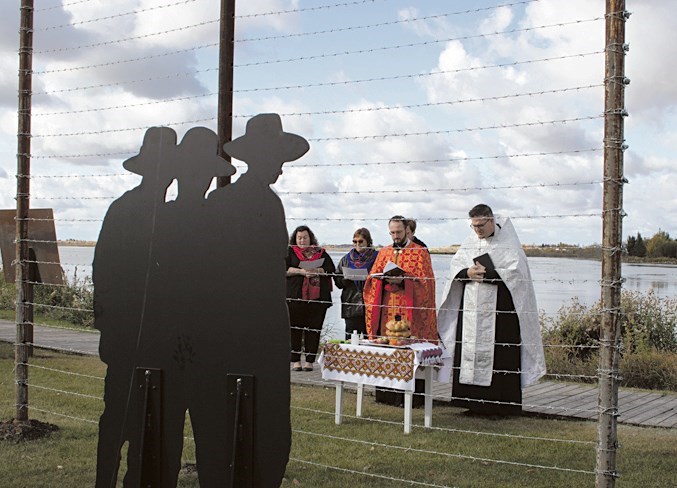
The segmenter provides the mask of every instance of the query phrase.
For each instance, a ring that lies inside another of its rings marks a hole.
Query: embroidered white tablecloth
[[[404,347],[391,347],[375,345],[360,345],[327,343],[319,359],[322,370],[322,376],[324,380],[346,381],[388,388],[413,391],[415,384],[415,378],[417,369],[422,366],[434,366],[433,378],[440,382],[449,382],[451,371],[450,355],[447,350],[440,346],[430,343],[417,343]]]

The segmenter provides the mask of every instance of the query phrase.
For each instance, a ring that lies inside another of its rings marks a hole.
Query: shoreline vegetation
[[[670,237],[669,233],[660,229],[651,238],[645,239],[638,232],[636,236],[630,235],[622,246],[622,261],[627,263],[640,264],[656,264],[677,265],[677,240]],[[602,260],[602,248],[600,244],[594,244],[585,246],[560,242],[556,244],[534,244],[522,245],[527,257],[556,257],[578,259]],[[97,241],[91,241],[74,239],[58,240],[58,245],[65,246],[94,247]],[[442,254],[452,255],[456,253],[461,244],[452,244],[447,246],[429,248],[431,254]],[[324,248],[330,251],[346,253],[353,247],[349,244],[321,244]],[[384,245],[378,244],[374,248],[379,249]]]
[[[96,241],[81,240],[73,239],[67,239],[65,240],[57,240],[57,245],[65,247],[96,247]]]
[[[564,258],[573,259],[583,259],[600,261],[602,257],[601,245],[582,246],[566,245],[544,245],[523,245],[523,249],[528,257]],[[625,263],[641,264],[677,265],[677,258],[669,257],[649,257],[631,256],[624,253],[621,260]],[[431,254],[444,255],[454,255],[460,246],[458,243],[450,246],[428,248]],[[353,247],[348,244],[331,245],[333,244],[321,244],[329,252],[346,253]],[[380,249],[383,245],[377,245],[376,250]]]
[[[558,244],[522,245],[527,257],[538,257],[596,260],[600,261],[602,257],[602,247],[597,244],[586,246],[573,245],[560,243]],[[636,264],[677,265],[677,257],[667,256],[652,256],[646,255],[642,256],[629,254],[625,248],[621,259],[623,263]],[[67,239],[57,241],[59,246],[68,247],[96,247],[96,241]],[[428,248],[431,254],[444,255],[454,255],[461,244],[453,244],[446,246]],[[346,253],[353,247],[349,244],[321,244],[329,252]],[[374,247],[379,250],[383,245],[379,244]]]

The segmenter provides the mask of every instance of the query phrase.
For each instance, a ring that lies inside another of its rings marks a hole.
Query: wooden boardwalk
[[[594,420],[597,416],[597,389],[595,385],[547,381],[541,381],[523,391],[523,410],[530,413],[588,420]],[[677,394],[663,394],[650,391],[621,388],[619,392],[619,422],[623,424],[669,428],[677,428]],[[99,334],[95,332],[84,332],[36,326],[34,336],[35,346],[87,355],[98,355]],[[314,372],[291,372],[291,383],[321,386],[332,386],[333,384],[322,380],[320,372],[317,368]],[[0,341],[14,343],[16,335],[16,328],[13,322],[0,320]],[[434,382],[433,387],[433,394],[435,402],[449,402],[451,395],[451,385]]]
[[[523,410],[527,413],[595,421],[597,417],[597,386],[589,384],[542,381],[523,390]],[[650,391],[621,388],[619,392],[619,423],[632,425],[671,428],[677,428],[677,394],[663,394]],[[317,369],[312,372],[291,372],[291,383],[319,386],[333,386],[332,382],[322,380],[321,372]],[[451,402],[451,384],[433,382],[433,398],[435,402]],[[373,388],[365,387],[366,392],[373,394]],[[350,385],[345,386],[350,390]]]

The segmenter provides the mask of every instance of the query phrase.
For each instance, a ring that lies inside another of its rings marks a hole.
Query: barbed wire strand
[[[571,24],[587,22],[588,21],[575,21],[573,22],[510,30],[488,34],[478,34],[456,38],[448,38],[424,41],[413,43],[350,51],[338,52],[277,60],[266,60],[248,63],[234,64],[235,68],[304,61],[342,56],[347,56],[393,50],[424,46],[432,44],[472,39],[480,37],[484,37],[556,27],[560,27]],[[69,72],[75,72],[137,62],[143,62],[153,59],[218,47],[219,43],[215,42],[190,47],[139,56],[132,58],[120,59],[101,63],[43,70],[36,70],[31,73],[35,75],[40,75]],[[602,18],[595,18],[590,21],[599,20]]]
[[[603,87],[603,84],[591,84],[589,85],[525,92],[512,94],[481,97],[412,104],[383,105],[358,108],[300,112],[279,112],[280,117],[305,116],[311,117],[315,116],[336,115],[360,113],[419,108],[425,108],[468,103],[480,103],[505,100],[515,98],[540,96],[565,93]],[[145,105],[183,101],[215,95],[215,93],[208,93],[199,95],[174,98],[134,104],[120,105],[69,111],[36,113],[32,115],[36,116],[67,115],[75,115],[84,113],[136,107]],[[232,118],[251,118],[257,114],[234,114]]]
[[[355,80],[347,80],[295,85],[234,89],[234,93],[242,93],[287,90],[358,84],[401,79],[416,78],[465,72],[470,72],[482,70],[517,66],[519,65],[546,62],[604,54],[606,51],[596,51],[588,53],[581,53],[522,61],[516,61],[480,66],[466,67],[449,70],[411,73],[411,74],[377,77]],[[49,95],[100,88],[116,87],[150,81],[166,80],[184,76],[189,76],[216,71],[219,68],[214,67],[186,72],[182,72],[161,76],[92,85],[81,86],[45,91],[36,91],[31,94],[34,96]],[[154,101],[146,103],[157,103]]]
[[[560,443],[590,445],[596,445],[596,441],[588,441],[572,439],[553,438],[494,432],[470,430],[453,428],[434,426],[426,427],[422,425],[413,424],[413,426],[440,432],[464,434],[493,437],[527,440],[532,441],[542,441]],[[376,418],[361,416],[360,417],[348,414],[343,412],[342,416],[356,420],[374,421],[380,423],[400,426],[403,422],[399,422]],[[292,405],[291,408],[295,410],[317,413],[331,417],[335,416],[335,411],[325,411],[317,409]]]
[[[73,396],[80,398],[92,399],[96,400],[103,401],[103,396],[98,396],[76,392],[55,388],[49,387],[42,385],[26,382],[25,383],[29,388],[46,391]]]
[[[218,23],[220,22],[220,19],[213,19],[190,25],[165,30],[152,33],[128,37],[115,40],[98,42],[85,45],[37,50],[33,51],[34,55],[46,54],[50,53],[65,52],[83,49],[88,49],[122,43],[125,42],[146,39],[157,36],[174,33]]]
[[[257,61],[246,63],[238,63],[234,64],[234,68],[243,68],[275,64],[302,62],[345,56],[351,56],[367,54],[379,53],[390,50],[397,50],[443,43],[476,39],[503,35],[520,33],[576,25],[604,20],[604,17],[593,17],[595,18],[528,27],[516,28],[502,31],[498,31],[447,38],[393,45],[384,46],[348,51],[341,51],[289,58]]]
[[[521,402],[523,403],[489,400],[478,400],[474,398],[462,397],[457,397],[450,394],[443,395],[431,394],[432,399],[448,403],[452,400],[460,400],[474,402],[481,402],[494,405],[519,406],[534,412],[550,415],[550,412],[558,412],[557,415],[568,416],[578,416],[582,415],[586,418],[591,418],[599,412],[596,408],[592,409],[586,408],[556,406],[533,403]],[[335,381],[322,380],[304,379],[302,385],[325,387],[336,387]],[[386,390],[401,392],[403,391],[390,388],[382,388]],[[424,396],[424,393],[412,393],[412,395],[417,395]],[[593,385],[589,387],[593,390],[596,389]],[[402,422],[396,422],[397,424],[402,425]],[[581,382],[580,386],[585,386]],[[375,421],[381,420],[371,419]]]
[[[39,369],[43,370],[62,374],[67,375],[99,380],[104,382],[105,377],[96,376],[85,374],[54,368],[39,365],[32,363],[17,363],[16,364],[28,367],[32,369]]]
[[[481,8],[417,17],[413,17],[371,24],[335,28],[317,31],[305,32],[250,38],[235,38],[234,43],[259,42],[274,40],[279,40],[288,38],[305,37],[339,33],[349,31],[379,28],[406,23],[412,23],[438,19],[455,15],[468,14],[531,3],[538,0],[528,0],[519,2],[508,3]],[[35,51],[34,54],[41,54],[93,48],[154,37],[201,27],[218,23],[221,19],[215,18],[193,24],[147,34],[127,37],[114,40],[62,48],[57,48]],[[36,12],[57,8],[61,6],[54,6],[43,9],[35,9]],[[82,0],[74,3],[81,3],[92,0]],[[64,6],[72,4],[64,4]]]
[[[430,454],[445,457],[463,459],[488,463],[517,466],[575,473],[586,474],[595,474],[594,471],[566,468],[555,466],[548,466],[489,458],[484,458],[456,453],[448,453],[423,449],[419,449],[411,447],[399,446],[364,440],[311,432],[294,429],[294,433],[301,433],[305,435],[311,435],[328,439],[337,440],[375,447],[390,449],[403,450],[409,452],[415,452],[423,454]]]
[[[76,1],[60,3],[52,6],[33,9],[37,13],[57,9],[65,7],[69,7],[80,4],[86,3],[97,0],[76,0]]]
[[[321,195],[326,196],[351,195],[396,194],[439,193],[449,193],[475,191],[496,190],[519,190],[583,186],[600,185],[604,182],[601,180],[591,180],[593,181],[540,183],[532,184],[475,186],[466,187],[446,188],[402,189],[379,189],[316,191],[280,191],[276,192],[279,196],[304,195]],[[62,200],[113,200],[119,198],[121,195],[114,195],[87,197],[81,196],[48,196],[43,197],[35,195],[31,195],[33,200],[47,201]],[[62,221],[63,219],[54,218],[52,219],[45,219],[27,218],[16,220],[33,221]]]
[[[363,141],[377,139],[429,136],[458,133],[484,131],[502,129],[510,129],[561,124],[565,125],[574,122],[580,122],[603,119],[604,114],[599,114],[560,119],[519,122],[464,128],[394,133],[328,137],[308,138],[307,142],[330,142],[351,140],[356,141]],[[85,136],[147,130],[147,125],[146,126],[132,127],[64,133],[24,134],[19,135],[29,136],[33,139],[62,137]],[[207,118],[172,122],[166,125],[185,125],[212,121],[216,120],[216,116]]]
[[[516,153],[511,153],[499,155],[455,157],[435,159],[391,161],[340,162],[327,162],[295,163],[285,166],[285,171],[301,168],[317,168],[363,166],[432,164],[452,162],[483,161],[487,160],[529,157],[540,157],[573,154],[580,154],[588,152],[599,152],[604,150],[600,148],[589,148],[566,150],[550,152]],[[62,155],[54,154],[47,155],[31,154],[31,159],[66,159],[103,157],[123,155],[130,156],[137,153],[138,149],[129,150],[129,151],[113,153],[79,154]],[[17,175],[17,178],[65,178],[98,177],[131,176],[138,177],[138,175],[129,172],[125,173],[91,174],[87,175]]]
[[[47,308],[55,310],[64,310],[69,311],[93,313],[93,309],[87,308],[73,307],[58,305],[54,305],[30,301],[23,304],[41,308]],[[446,308],[407,306],[406,309],[414,311],[429,311],[433,312],[442,311],[458,311],[458,309],[452,308]],[[287,302],[326,304],[333,304],[333,300],[312,300],[297,298],[287,298]],[[548,316],[548,315],[557,316],[558,312],[547,314],[540,311],[521,311],[521,315],[535,315],[539,316],[543,315]],[[379,308],[384,309],[391,308],[399,310],[403,307],[392,305],[375,304],[369,306],[373,308]],[[492,310],[497,314],[514,315],[518,313],[515,311]],[[586,316],[591,312],[581,312],[577,315]],[[477,311],[474,309],[470,309],[466,308],[465,311]],[[486,308],[480,311],[487,312]],[[600,311],[599,314],[604,314],[604,311]],[[568,315],[576,315],[574,312]]]
[[[427,486],[437,488],[457,488],[452,486],[433,484],[414,480],[404,479],[373,473],[334,466],[306,460],[302,460],[294,457],[290,457],[289,460],[294,462],[311,465],[331,470],[338,471],[380,479],[387,480],[391,482],[405,483],[410,485]]]
[[[169,8],[181,5],[185,5],[197,1],[195,0],[182,0],[172,3],[153,6],[120,13],[96,18],[73,22],[39,28],[35,28],[33,32],[41,32],[66,28],[110,20],[132,15],[137,15],[162,9]]]
[[[47,414],[53,415],[58,417],[67,418],[71,420],[81,421],[84,422],[96,425],[98,426],[99,420],[92,420],[65,414],[61,413],[53,412],[53,411],[40,408],[31,403],[30,405],[24,405],[32,410]]]
[[[235,43],[250,42],[258,42],[291,38],[315,36],[319,35],[339,33],[349,31],[380,28],[407,23],[419,22],[439,19],[452,16],[476,13],[532,3],[541,0],[526,0],[518,2],[508,3],[473,9],[436,14],[419,17],[409,17],[392,21],[387,21],[378,23],[341,27],[316,31],[304,32],[251,38],[245,38],[235,39]]]

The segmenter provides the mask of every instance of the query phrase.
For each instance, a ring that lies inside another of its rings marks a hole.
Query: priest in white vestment
[[[450,280],[447,284],[438,317],[439,336],[452,355],[454,368],[452,393],[454,405],[467,408],[473,413],[495,415],[519,415],[522,410],[522,389],[536,381],[546,373],[537,305],[532,281],[526,257],[510,219],[495,218],[490,207],[481,203],[469,211],[473,232],[464,242],[451,261]]]

